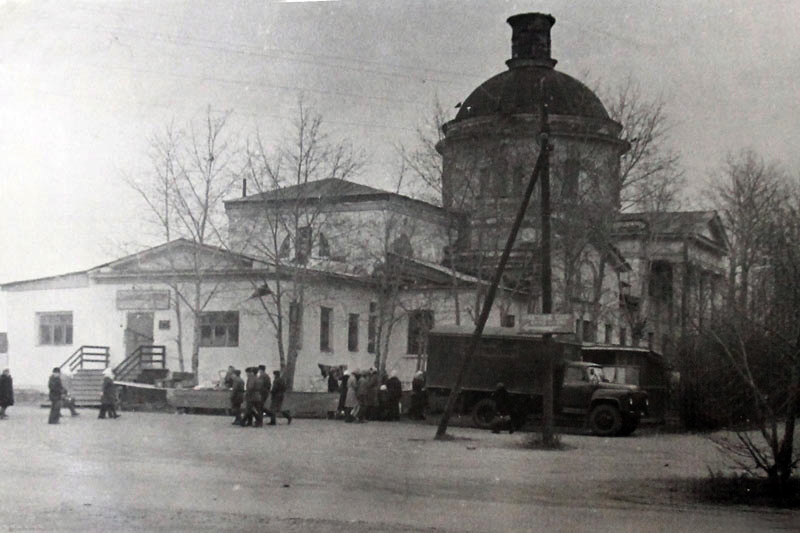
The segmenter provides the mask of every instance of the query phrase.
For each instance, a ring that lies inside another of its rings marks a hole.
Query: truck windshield
[[[588,367],[588,375],[589,381],[597,383],[604,382],[608,382],[608,380],[605,376],[602,367]]]

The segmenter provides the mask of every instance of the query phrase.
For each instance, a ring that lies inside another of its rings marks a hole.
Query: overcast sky
[[[389,187],[397,166],[396,145],[412,145],[415,128],[425,120],[436,97],[450,110],[486,78],[504,70],[510,51],[509,15],[531,11],[549,12],[556,18],[551,45],[560,71],[612,85],[631,75],[650,95],[664,94],[674,126],[672,136],[695,187],[730,153],[749,146],[795,170],[800,162],[800,33],[800,2],[764,1],[691,2],[561,1],[367,1],[317,2],[219,1],[0,1],[0,282],[82,270],[112,260],[136,245],[158,244],[139,234],[142,205],[121,177],[147,172],[148,137],[172,120],[179,124],[201,116],[205,108],[233,111],[232,127],[246,135],[257,127],[274,139],[288,131],[299,93],[322,114],[331,133],[367,150],[371,161],[357,181],[379,187]]]

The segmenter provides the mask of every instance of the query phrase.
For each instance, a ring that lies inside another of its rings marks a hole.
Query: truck
[[[489,428],[496,415],[492,394],[499,384],[503,385],[518,408],[529,414],[541,413],[547,353],[553,358],[554,408],[556,416],[580,420],[595,434],[601,436],[623,436],[632,434],[648,411],[648,395],[636,385],[613,383],[605,376],[602,364],[582,361],[581,344],[559,336],[546,342],[542,335],[536,335],[506,328],[487,328],[483,332],[476,352],[464,377],[456,408],[462,414],[471,415],[473,423],[480,428]],[[426,376],[426,390],[432,403],[449,395],[455,384],[456,376],[463,363],[473,332],[473,328],[460,326],[439,326],[429,331]]]

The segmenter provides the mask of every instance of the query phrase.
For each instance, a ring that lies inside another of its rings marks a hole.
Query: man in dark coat
[[[409,417],[412,419],[424,420],[425,398],[425,383],[424,374],[422,371],[418,371],[415,375],[412,381],[412,388],[411,403],[409,411]]]
[[[366,403],[367,411],[366,416],[368,420],[377,420],[379,417],[379,404],[378,400],[380,384],[377,370],[372,368],[367,379],[367,390]]]
[[[105,419],[107,412],[109,417],[115,419],[119,417],[115,410],[116,396],[113,379],[110,374],[105,373],[103,378],[100,410],[98,418]]]
[[[287,424],[291,424],[292,418],[290,412],[287,410],[283,410],[283,403],[286,390],[286,385],[284,380],[281,376],[279,371],[275,369],[272,385],[270,406],[268,413],[271,419],[268,425],[276,425],[276,416],[278,412],[287,419]]]
[[[60,376],[60,367],[54,367],[48,382],[49,395],[49,399],[51,403],[51,408],[48,423],[51,424],[59,424],[60,412],[63,391],[63,387]]]
[[[349,371],[345,371],[341,379],[338,390],[339,394],[339,398],[337,406],[337,412],[336,416],[347,417],[346,406],[346,402],[348,387],[348,382],[350,378],[350,374]]]
[[[503,430],[508,430],[510,434],[521,429],[525,422],[527,415],[524,402],[518,398],[512,398],[505,387],[503,383],[498,383],[491,397],[495,404],[496,416],[491,425],[493,433],[499,433]]]
[[[4,369],[0,378],[0,419],[7,418],[6,411],[7,407],[14,405],[13,380],[8,369]]]
[[[232,385],[231,396],[231,409],[235,417],[233,424],[242,425],[241,406],[244,400],[245,384],[241,376],[241,370],[234,370],[231,380]]]
[[[224,387],[229,389],[233,388],[233,384],[234,382],[233,377],[235,373],[235,369],[233,365],[229,365],[228,369],[224,377],[223,382]]]
[[[402,385],[398,377],[396,371],[392,371],[390,376],[386,383],[388,394],[388,400],[389,402],[387,416],[388,414],[388,420],[393,421],[399,420],[400,416],[400,403],[402,395]]]
[[[255,427],[263,427],[263,417],[260,409],[261,401],[259,386],[256,377],[257,367],[248,367],[246,370],[247,377],[245,393],[245,416],[242,422],[242,426],[248,426],[252,424]],[[252,423],[255,416],[255,424]]]
[[[265,405],[269,396],[271,388],[271,381],[269,376],[266,372],[266,365],[259,365],[258,368],[257,382],[260,394],[260,401],[258,408],[263,415],[265,412]]]

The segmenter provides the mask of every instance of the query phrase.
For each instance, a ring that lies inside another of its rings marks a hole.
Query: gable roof
[[[269,202],[288,202],[304,200],[343,199],[356,199],[378,195],[395,194],[383,190],[337,178],[328,178],[279,188],[236,199],[226,201],[226,203]]]
[[[179,238],[126,256],[90,269],[88,273],[93,274],[158,271],[166,269],[177,270],[196,267],[194,253],[200,254],[196,261],[208,269],[218,270],[231,269],[251,269],[256,259],[242,254],[238,254],[217,246],[196,243],[184,238]],[[192,264],[188,266],[184,260],[192,253]]]
[[[618,226],[615,232],[618,236],[631,235],[637,235],[646,232],[652,232],[658,236],[680,238],[687,236],[723,251],[728,251],[729,242],[724,226],[717,212],[712,210],[706,211],[680,211],[620,213],[618,220]]]
[[[226,209],[236,206],[258,204],[273,206],[289,205],[300,203],[308,206],[322,203],[333,204],[378,201],[393,202],[421,208],[438,216],[449,216],[451,212],[438,205],[393,192],[372,187],[337,178],[328,178],[289,186],[229,200],[224,201]]]

